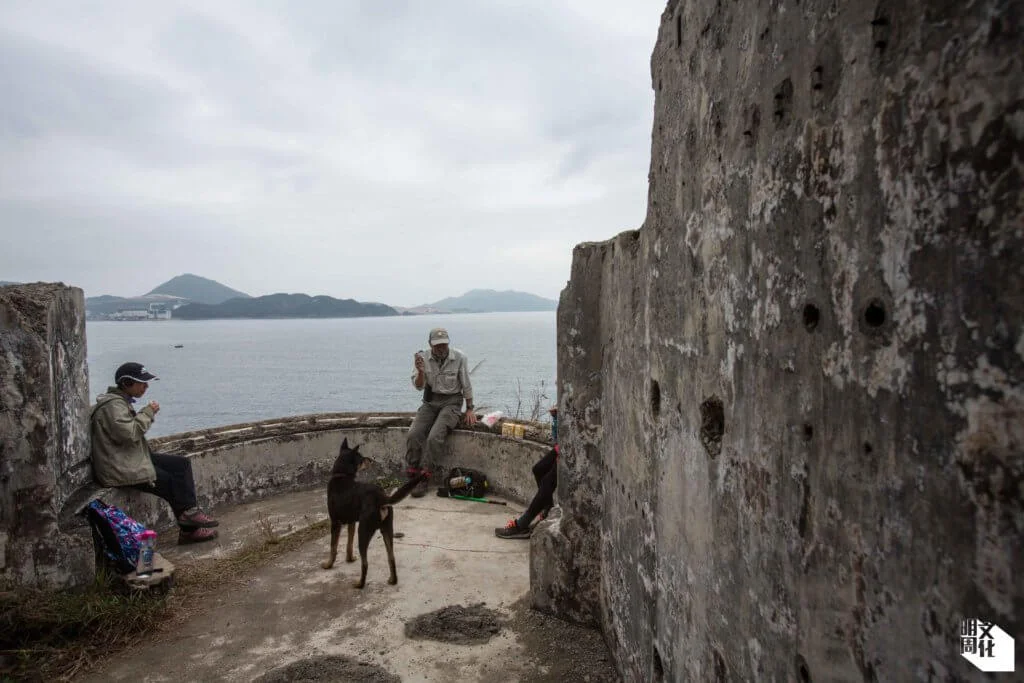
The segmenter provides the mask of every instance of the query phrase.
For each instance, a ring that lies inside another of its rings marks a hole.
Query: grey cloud
[[[178,98],[168,89],[136,77],[102,69],[63,49],[28,38],[0,30],[0,130],[5,136],[34,138],[61,133],[101,137],[113,137],[131,130],[138,131],[169,123],[175,117]]]
[[[0,228],[7,248],[0,257],[0,279],[60,278],[85,286],[88,293],[137,293],[178,272],[196,272],[254,294],[288,289],[413,305],[480,286],[528,289],[553,297],[564,283],[573,243],[637,227],[644,217],[652,100],[648,62],[663,2],[636,4],[651,16],[647,38],[575,15],[565,3],[521,2],[224,2],[171,2],[124,12],[104,5],[74,15],[65,27],[60,4],[0,7],[0,155]],[[423,278],[422,243],[427,235],[469,245],[471,258],[455,279]],[[153,269],[118,274],[110,256],[127,235],[159,254]],[[495,245],[513,234],[518,250],[536,249],[537,257],[512,265]],[[56,246],[77,243],[73,254]]]

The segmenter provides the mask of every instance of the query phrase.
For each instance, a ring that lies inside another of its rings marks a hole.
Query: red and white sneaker
[[[500,538],[511,539],[522,539],[529,538],[532,531],[528,528],[522,528],[517,524],[517,520],[512,519],[503,527],[495,528],[495,535]]]
[[[186,511],[179,515],[177,519],[178,526],[185,529],[206,528],[218,527],[219,522],[197,508],[193,508],[192,510]]]
[[[197,528],[193,530],[180,529],[179,534],[178,545],[184,545],[204,542],[216,539],[218,536],[218,530],[207,528]]]

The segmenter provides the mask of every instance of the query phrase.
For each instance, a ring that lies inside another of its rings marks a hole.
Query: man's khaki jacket
[[[91,409],[90,427],[92,465],[96,481],[104,486],[126,486],[156,482],[156,474],[145,435],[153,421],[154,413],[148,404],[137,412],[132,409],[129,396],[116,387],[109,387],[106,393],[97,397],[97,402]]]

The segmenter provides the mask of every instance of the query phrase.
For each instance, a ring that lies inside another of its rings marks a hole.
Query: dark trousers
[[[537,515],[548,510],[553,504],[553,495],[556,489],[557,481],[557,452],[552,448],[541,460],[536,463],[532,469],[533,474],[538,486],[538,490],[527,509],[517,521],[517,527],[526,528]]]
[[[156,495],[169,503],[176,518],[185,511],[196,507],[197,503],[191,461],[185,456],[151,453],[151,459],[155,468],[157,477],[154,485],[144,484],[133,487],[139,490]]]

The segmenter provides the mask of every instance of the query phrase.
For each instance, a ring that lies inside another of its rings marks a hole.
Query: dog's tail
[[[395,491],[387,500],[387,504],[391,505],[397,503],[409,495],[411,492],[419,483],[428,479],[429,475],[421,472],[416,477],[412,478],[402,486]]]

